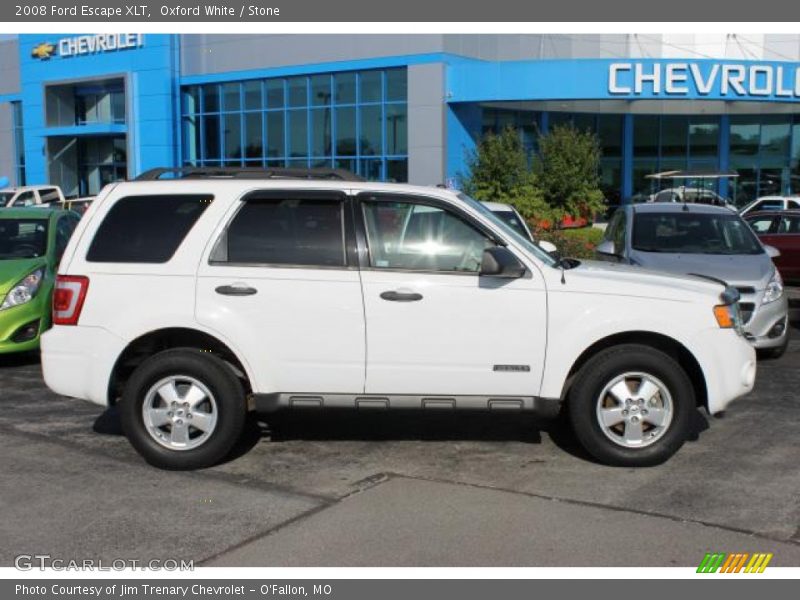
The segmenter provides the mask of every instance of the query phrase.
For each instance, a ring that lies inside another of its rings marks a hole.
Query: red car
[[[755,212],[747,214],[744,218],[763,243],[775,247],[780,251],[781,255],[773,260],[785,282],[791,284],[800,284],[800,210],[785,210],[783,211]]]

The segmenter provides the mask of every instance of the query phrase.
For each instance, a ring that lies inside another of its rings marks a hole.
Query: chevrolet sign
[[[41,43],[35,46],[32,51],[32,57],[45,60],[57,55],[63,58],[104,53],[144,47],[144,34],[123,33],[121,34],[103,34],[85,35],[60,39],[55,45],[48,42]]]
[[[782,65],[759,63],[753,64],[697,62],[642,63],[638,62],[613,63],[609,65],[608,78],[608,92],[612,95],[643,97],[701,97],[725,99],[772,97],[776,99],[800,98],[800,68],[793,64]]]

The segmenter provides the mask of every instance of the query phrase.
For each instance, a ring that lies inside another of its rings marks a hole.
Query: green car
[[[39,347],[40,334],[50,327],[52,293],[58,264],[70,238],[80,218],[77,214],[69,211],[36,208],[0,209],[0,354],[5,354],[35,350]]]

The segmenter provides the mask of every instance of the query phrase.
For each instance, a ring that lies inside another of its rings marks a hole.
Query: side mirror
[[[518,278],[523,276],[526,272],[526,267],[511,251],[504,247],[500,246],[496,246],[485,249],[482,257],[482,261],[479,275],[484,276],[489,276],[501,278]]]
[[[777,258],[781,256],[781,254],[780,250],[773,246],[769,245],[765,245],[764,247],[767,254],[771,259]]]
[[[613,242],[609,240],[605,240],[596,246],[596,253],[611,256],[618,256],[615,250],[615,247]]]

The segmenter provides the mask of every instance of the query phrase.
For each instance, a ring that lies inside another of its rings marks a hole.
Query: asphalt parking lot
[[[193,559],[197,565],[258,566],[696,566],[705,552],[774,552],[773,565],[800,566],[800,397],[800,330],[795,323],[789,351],[780,360],[760,362],[755,393],[731,406],[723,419],[713,419],[698,411],[695,437],[667,464],[645,470],[610,468],[591,462],[561,425],[513,415],[445,415],[393,414],[281,415],[254,425],[232,458],[216,468],[192,473],[163,472],[147,466],[122,437],[114,411],[51,394],[42,381],[37,357],[0,358],[0,511],[0,566],[11,566],[17,554],[45,553],[63,559]]]

